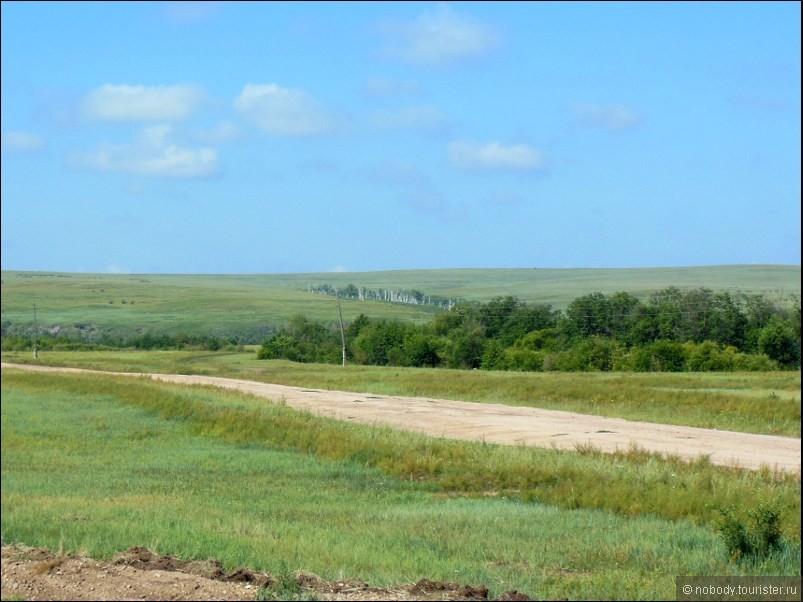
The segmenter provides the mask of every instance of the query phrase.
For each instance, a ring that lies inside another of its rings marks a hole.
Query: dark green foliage
[[[556,355],[551,368],[566,371],[582,371],[586,370],[597,371],[610,371],[614,369],[615,358],[619,351],[619,347],[616,341],[606,337],[595,335],[581,340],[570,349]]]
[[[783,366],[792,368],[800,366],[800,329],[794,331],[792,325],[781,321],[776,318],[761,330],[758,339],[758,346],[760,351]]]
[[[698,372],[729,371],[734,369],[736,361],[736,355],[739,351],[734,347],[723,347],[712,341],[707,340],[693,347],[687,356],[686,367],[689,371]]]
[[[409,326],[396,322],[382,321],[378,322],[372,322],[363,327],[352,346],[355,360],[359,363],[373,365],[404,365],[403,354],[401,350],[405,337],[405,332]]]
[[[236,337],[230,337],[223,339],[212,336],[189,335],[180,333],[170,335],[146,333],[125,339],[118,336],[104,335],[97,340],[88,340],[79,336],[64,334],[44,333],[40,332],[37,337],[37,347],[41,350],[94,350],[112,348],[131,348],[145,350],[161,350],[200,349],[214,351],[227,347],[241,345]],[[7,336],[2,339],[2,350],[7,351],[21,351],[33,348],[33,335],[29,336]]]
[[[469,326],[452,330],[447,337],[445,353],[447,368],[469,369],[479,368],[482,364],[482,360],[488,340],[480,326]]]
[[[569,337],[582,339],[593,336],[611,336],[611,307],[607,296],[601,293],[592,293],[575,299],[568,307],[565,313],[565,318],[562,324],[565,331]]]
[[[791,311],[759,297],[712,291],[704,288],[683,291],[671,286],[642,300],[626,292],[612,294],[592,293],[573,300],[564,314],[546,304],[530,305],[514,297],[496,297],[486,304],[458,303],[424,327],[389,321],[373,321],[362,314],[346,328],[348,355],[360,364],[470,369],[539,371],[544,370],[583,371],[701,371],[762,370],[800,367],[799,307]],[[328,329],[296,316],[287,327],[267,339],[258,357],[303,361],[338,361],[336,325]]]
[[[682,371],[686,360],[686,351],[683,345],[674,341],[661,339],[649,344],[634,348],[633,369],[639,372],[649,372],[653,371],[676,372]]]
[[[407,365],[419,367],[436,367],[440,365],[442,361],[442,350],[443,346],[441,340],[434,335],[421,332],[417,332],[409,335],[405,340],[403,349],[407,360]]]
[[[265,340],[257,355],[257,359],[285,359],[307,363],[317,362],[326,363],[333,363],[342,360],[342,346],[338,330],[334,328],[328,328],[299,315],[293,317],[285,328],[273,334]]]
[[[719,508],[720,517],[719,529],[728,550],[730,557],[733,561],[760,561],[765,559],[773,553],[782,549],[784,544],[781,531],[781,516],[779,511],[771,505],[761,502],[756,509],[748,512],[749,525],[746,520],[739,517],[733,508]]]

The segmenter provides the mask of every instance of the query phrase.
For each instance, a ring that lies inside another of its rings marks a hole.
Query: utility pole
[[[34,359],[38,359],[37,333],[36,307],[34,303],[33,306],[34,326],[33,345]]]
[[[344,330],[344,326],[341,308],[340,302],[340,298],[339,289],[337,289],[336,292],[337,301],[339,316],[341,336],[342,346],[342,364],[344,368],[346,364],[346,346]]]

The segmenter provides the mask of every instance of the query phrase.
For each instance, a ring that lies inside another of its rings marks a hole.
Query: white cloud
[[[92,119],[111,121],[150,121],[155,122],[180,120],[189,117],[205,96],[199,87],[191,85],[159,86],[154,87],[106,84],[85,96],[82,106],[85,114]]]
[[[17,132],[6,132],[2,133],[2,149],[9,151],[18,151],[29,152],[39,150],[44,147],[44,142],[40,135],[27,132],[15,131]]]
[[[371,121],[375,127],[386,130],[409,129],[424,131],[434,133],[446,131],[448,124],[448,119],[441,111],[434,107],[428,106],[409,106],[400,109],[376,111],[370,117]]]
[[[588,127],[613,131],[619,131],[633,128],[641,123],[641,118],[637,112],[621,105],[608,105],[585,103],[577,103],[572,108],[572,113],[576,122],[580,125]]]
[[[384,50],[387,55],[416,65],[436,67],[483,56],[496,47],[500,38],[493,29],[470,17],[457,13],[445,4],[439,4],[434,11],[424,13],[414,21],[386,23],[383,28],[390,38]]]
[[[133,143],[128,145],[114,145],[106,144],[94,153],[75,153],[69,157],[69,162],[74,166],[103,171],[116,171],[148,176],[176,178],[188,178],[209,176],[218,170],[217,150],[210,148],[182,148],[171,141],[171,125],[148,126]]]
[[[342,127],[342,120],[337,117],[323,105],[303,90],[298,89],[284,88],[275,84],[247,84],[234,102],[235,109],[242,115],[256,124],[269,134],[280,136],[313,136],[333,133]]]
[[[450,163],[455,168],[472,171],[480,171],[501,170],[527,172],[542,170],[545,166],[543,157],[540,152],[523,144],[504,146],[497,142],[492,142],[484,145],[467,141],[456,141],[448,144],[448,155]]]

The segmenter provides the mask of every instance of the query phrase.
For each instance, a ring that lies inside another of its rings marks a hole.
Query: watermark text
[[[676,576],[676,600],[681,601],[784,601],[801,601],[801,577],[758,577],[712,576],[708,577],[698,576]]]

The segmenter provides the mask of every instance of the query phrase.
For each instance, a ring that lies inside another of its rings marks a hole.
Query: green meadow
[[[37,306],[37,321],[40,328],[80,337],[90,337],[98,331],[117,336],[129,336],[143,332],[249,338],[260,344],[268,332],[286,324],[290,317],[300,314],[315,322],[334,323],[338,322],[336,298],[307,291],[312,287],[327,285],[344,289],[348,284],[378,290],[418,290],[426,295],[485,302],[499,296],[515,296],[527,303],[549,303],[556,309],[564,309],[574,298],[593,292],[608,294],[623,291],[641,297],[670,286],[686,289],[702,287],[767,295],[771,300],[783,302],[801,294],[801,266],[740,265],[673,268],[594,269],[483,269],[405,270],[379,272],[255,275],[151,275],[2,271],[2,331],[24,332],[33,327],[33,304]],[[371,318],[427,324],[439,310],[432,306],[343,299],[342,306],[343,319],[350,322],[362,313]]]
[[[567,451],[455,441],[326,419],[259,398],[212,388],[172,385],[129,376],[32,373],[5,367],[2,372],[2,541],[108,558],[134,545],[186,559],[220,558],[227,570],[242,566],[275,574],[287,568],[312,572],[327,580],[361,579],[379,587],[429,580],[488,586],[490,597],[515,589],[539,599],[673,599],[675,575],[800,575],[800,475],[713,466],[704,456],[691,463],[634,449],[609,455],[588,447]],[[641,297],[670,286],[757,293],[792,305],[800,294],[800,266],[729,266],[621,270],[544,269],[444,270],[272,275],[157,275],[2,272],[2,336],[31,336],[35,303],[39,333],[92,342],[102,334],[126,338],[143,333],[196,335],[258,342],[297,314],[326,325],[339,321],[336,298],[309,291],[320,286],[422,291],[425,295],[485,302],[504,294],[562,309],[582,294],[625,292]],[[256,359],[258,345],[229,345],[223,350],[80,350],[2,351],[3,362],[80,367],[103,371],[203,374],[307,387],[533,406],[651,422],[801,437],[800,372],[617,373],[613,372],[519,372],[311,364]],[[342,299],[343,320],[351,322],[361,315],[424,325],[442,310],[431,306]],[[735,548],[735,536],[752,545]]]
[[[492,597],[514,588],[541,599],[673,599],[675,575],[800,575],[800,476],[714,467],[703,459],[693,464],[634,451],[609,456],[584,448],[574,452],[451,441],[325,419],[242,394],[107,375],[39,374],[4,368],[2,382],[2,540],[107,558],[135,544],[184,559],[218,557],[227,569],[243,566],[275,573],[282,566],[310,571],[326,579],[359,578],[378,586],[415,582],[420,578],[487,586]],[[778,512],[782,545],[765,555],[734,560],[719,530],[720,509],[731,509],[748,528],[752,511],[763,508]]]

